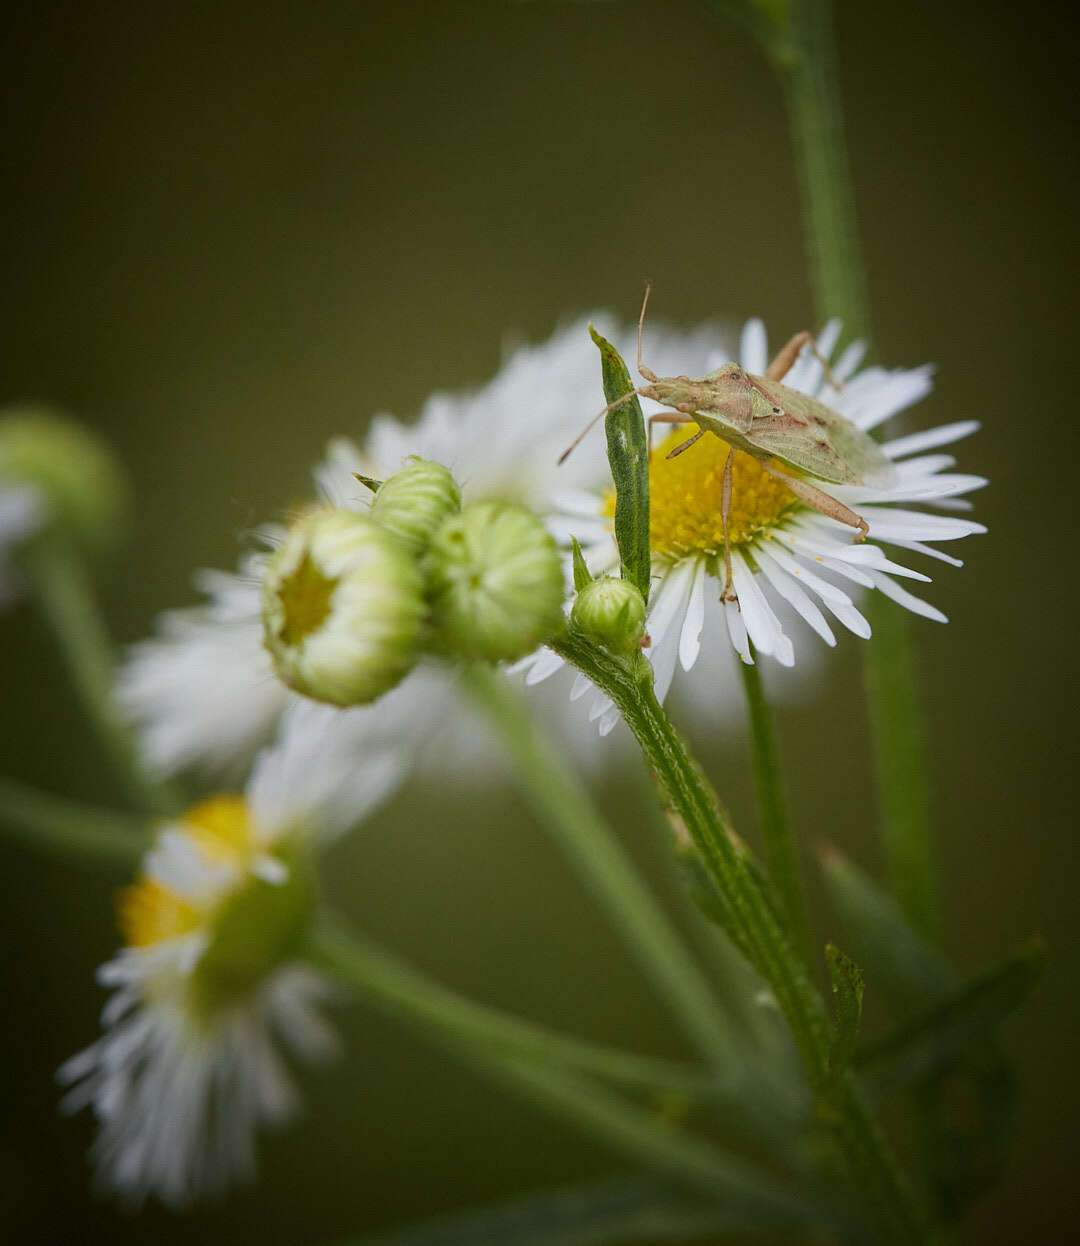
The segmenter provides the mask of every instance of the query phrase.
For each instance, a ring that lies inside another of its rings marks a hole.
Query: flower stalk
[[[704,1140],[671,1128],[651,1113],[625,1100],[582,1074],[603,1071],[619,1080],[644,1084],[664,1065],[619,1053],[608,1065],[609,1052],[554,1034],[473,1003],[431,981],[331,919],[323,919],[311,936],[306,951],[315,965],[357,989],[391,1013],[405,1018],[441,1039],[472,1064],[514,1088],[552,1114],[601,1140],[635,1161],[723,1201],[752,1210],[759,1223],[791,1229],[820,1218],[821,1213],[746,1163]],[[660,1078],[670,1089],[670,1074]]]
[[[860,252],[855,203],[838,86],[831,0],[799,0],[791,5],[787,25],[759,20],[752,23],[784,88],[784,95],[798,164],[801,201],[818,320],[839,316],[847,333],[871,342],[865,271]],[[906,916],[927,937],[940,938],[940,884],[929,809],[926,763],[913,649],[905,617],[879,594],[870,593],[864,607],[875,641],[863,647],[864,676],[873,741],[881,826],[893,890]]]
[[[34,599],[59,648],[61,655],[85,712],[112,764],[139,808],[156,813],[168,812],[172,805],[168,793],[145,773],[138,760],[133,734],[123,720],[113,696],[114,660],[110,638],[94,597],[84,563],[68,540],[59,533],[43,533],[25,545],[19,563],[31,588]]]
[[[681,1022],[689,1038],[709,1064],[729,1068],[735,1039],[729,1019],[718,1003],[713,988],[663,911],[642,884],[620,845],[538,723],[530,708],[499,672],[474,663],[463,671],[464,688],[495,728],[515,764],[515,775],[526,797],[568,857],[580,878],[601,904],[649,978]]]
[[[8,779],[0,778],[0,826],[6,832],[39,850],[44,850],[62,859],[90,861],[129,870],[137,864],[148,842],[148,827],[144,821],[131,815],[87,806],[38,791]]]
[[[781,765],[775,735],[772,713],[764,687],[759,662],[739,664],[745,693],[749,719],[751,752],[759,821],[770,876],[778,892],[786,914],[789,934],[794,945],[810,964],[811,948],[806,900],[797,848],[790,827]]]
[[[572,632],[551,646],[586,675],[615,701],[643,750],[666,798],[681,818],[715,884],[736,941],[768,983],[792,1033],[818,1103],[819,1117],[833,1138],[854,1188],[860,1191],[884,1241],[910,1244],[928,1240],[923,1214],[865,1106],[855,1080],[848,1070],[835,1076],[830,1069],[832,1035],[823,1001],[809,979],[805,966],[786,935],[751,859],[653,693],[651,667],[640,654],[625,662],[597,649]]]

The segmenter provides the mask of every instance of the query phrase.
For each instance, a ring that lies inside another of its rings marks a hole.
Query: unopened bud
[[[370,514],[377,522],[403,539],[417,554],[424,549],[441,522],[448,516],[461,510],[461,496],[459,486],[449,471],[437,462],[415,458],[381,484],[372,503]]]
[[[29,487],[40,502],[42,526],[58,528],[86,550],[107,549],[119,534],[128,496],[127,482],[121,469],[105,443],[84,426],[43,406],[18,406],[0,411],[0,486]]]
[[[351,511],[317,509],[299,518],[268,564],[263,584],[264,639],[280,679],[310,698],[344,706],[371,702],[395,685],[414,666],[425,611],[420,574],[413,557],[400,541],[368,517]]]
[[[591,582],[583,587],[574,602],[571,617],[576,626],[590,638],[615,653],[628,653],[639,647],[643,636],[646,613],[645,603],[639,590],[629,580],[607,576]]]
[[[554,541],[538,518],[522,506],[487,501],[471,505],[443,522],[432,541],[427,561],[435,641],[440,648],[469,657],[495,661],[522,658],[563,627],[564,578],[560,560]]]

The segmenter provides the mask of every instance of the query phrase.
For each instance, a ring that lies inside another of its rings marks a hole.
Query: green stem
[[[519,693],[497,671],[475,664],[464,671],[464,686],[497,730],[498,737],[515,762],[516,778],[529,802],[571,862],[583,882],[596,897],[658,991],[665,998],[706,1060],[711,1064],[730,1068],[732,1048],[737,1040],[728,1017],[717,1002],[711,984],[696,963],[678,933],[639,878],[621,846]]]
[[[0,777],[0,827],[34,848],[43,849],[62,857],[83,859],[130,868],[137,863],[147,844],[147,828],[144,822],[127,814],[93,808],[45,794]]]
[[[771,37],[759,30],[783,86],[798,164],[801,195],[818,317],[840,316],[846,332],[870,341],[868,301],[859,245],[855,204],[840,103],[830,0],[800,0],[792,5],[790,38]],[[895,895],[910,920],[928,937],[940,936],[939,876],[927,795],[926,765],[913,650],[902,610],[877,594],[870,594],[865,609],[874,637],[863,649],[864,673],[875,752],[875,767],[883,838]]]
[[[123,779],[132,798],[147,812],[168,812],[171,806],[165,794],[143,771],[137,758],[133,735],[119,714],[113,697],[114,667],[112,645],[89,582],[84,563],[60,537],[48,533],[25,545],[20,560],[38,606],[54,637],[84,709],[118,775]]]
[[[787,916],[789,932],[795,945],[811,964],[809,924],[798,854],[788,819],[783,779],[771,710],[763,684],[759,664],[739,663],[746,697],[750,724],[752,764],[760,825],[769,871]]]
[[[311,935],[307,951],[313,963],[361,991],[391,1013],[402,1016],[441,1039],[486,1073],[510,1084],[546,1110],[607,1143],[634,1160],[722,1200],[751,1206],[775,1225],[805,1224],[811,1213],[806,1205],[748,1164],[705,1141],[672,1129],[651,1113],[629,1103],[572,1070],[607,1071],[664,1064],[595,1048],[554,1034],[473,1003],[443,987],[334,922],[324,921]],[[612,1054],[617,1057],[613,1066],[605,1066]],[[641,1084],[636,1071],[630,1081]]]
[[[808,979],[805,965],[791,946],[748,853],[656,699],[649,664],[640,654],[627,662],[602,652],[572,631],[551,646],[612,697],[641,746],[667,799],[680,816],[715,884],[735,940],[769,984],[792,1033],[819,1103],[822,1120],[828,1125],[854,1185],[877,1220],[883,1240],[914,1243],[927,1240],[923,1216],[871,1118],[851,1073],[830,1077],[829,1058],[832,1036],[822,999]]]

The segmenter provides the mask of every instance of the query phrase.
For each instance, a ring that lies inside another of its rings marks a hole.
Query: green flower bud
[[[607,576],[593,581],[583,587],[574,602],[571,616],[573,621],[587,636],[615,653],[628,653],[639,647],[644,631],[646,608],[640,591],[628,580]]]
[[[420,573],[412,556],[397,538],[366,516],[345,510],[315,509],[300,517],[268,564],[262,589],[264,641],[282,681],[310,698],[344,706],[371,702],[399,682],[415,663],[425,610]]]
[[[443,519],[461,510],[460,488],[447,468],[438,463],[413,457],[409,464],[392,475],[378,488],[370,513],[373,519],[402,538],[417,553],[422,552]]]
[[[47,513],[46,523],[66,533],[83,548],[93,551],[107,549],[119,535],[128,500],[127,480],[109,448],[86,427],[43,406],[10,407],[0,413],[0,484],[29,485],[40,495]]]
[[[435,641],[441,648],[469,657],[498,661],[523,657],[563,627],[564,578],[561,563],[553,539],[536,516],[522,507],[505,503],[487,502],[468,505],[461,513],[444,520],[432,539],[427,562]]]

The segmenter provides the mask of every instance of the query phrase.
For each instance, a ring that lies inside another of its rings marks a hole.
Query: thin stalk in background
[[[572,630],[551,646],[613,698],[642,748],[667,800],[680,816],[716,886],[734,940],[767,981],[790,1028],[818,1101],[823,1124],[828,1128],[854,1188],[858,1190],[876,1224],[879,1240],[900,1243],[921,1243],[929,1240],[925,1217],[867,1109],[850,1069],[834,1075],[830,1068],[832,1033],[822,999],[808,978],[805,965],[788,940],[750,858],[653,692],[651,667],[641,654],[626,663],[594,648]]]
[[[137,759],[134,736],[120,715],[114,698],[114,662],[112,644],[95,599],[84,564],[63,539],[49,533],[27,543],[19,562],[30,586],[34,600],[56,642],[84,710],[116,772],[139,808],[156,813],[168,812],[171,804],[165,791],[144,772]]]
[[[393,1014],[402,1016],[443,1041],[483,1072],[513,1086],[554,1116],[605,1142],[634,1161],[675,1178],[680,1183],[752,1213],[757,1224],[793,1229],[819,1217],[819,1213],[749,1164],[700,1138],[675,1130],[652,1114],[566,1067],[567,1044],[582,1049],[588,1047],[476,1005],[440,986],[331,920],[323,920],[310,937],[306,952],[314,963]]]
[[[772,712],[763,684],[759,664],[739,662],[748,707],[751,753],[758,813],[769,873],[785,910],[793,943],[812,966],[811,949],[806,901],[797,847],[790,828],[782,770],[775,735]]]
[[[846,334],[871,342],[868,301],[838,83],[831,0],[792,0],[786,19],[770,17],[765,4],[718,4],[723,11],[741,17],[762,43],[783,87],[798,168],[801,201],[817,318],[841,317]],[[864,677],[873,741],[881,827],[893,890],[905,914],[923,934],[936,939],[940,934],[940,880],[929,807],[923,721],[919,703],[915,658],[904,613],[879,593],[869,593],[863,607],[873,632],[873,641],[863,646]]]
[[[530,706],[499,672],[477,664],[463,669],[462,680],[473,701],[496,729],[496,735],[514,763],[514,775],[526,798],[568,858],[583,883],[598,900],[658,992],[666,1000],[703,1057],[711,1065],[730,1070],[737,1037],[709,979],[698,966],[682,938],[641,880],[616,837],[596,810],[584,788],[538,722]]]
[[[64,859],[80,859],[132,870],[137,864],[147,844],[148,828],[145,820],[127,814],[87,806],[40,792],[10,780],[0,778],[0,829],[37,850],[42,850]]]

